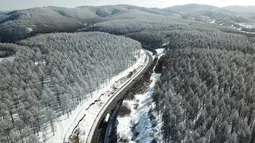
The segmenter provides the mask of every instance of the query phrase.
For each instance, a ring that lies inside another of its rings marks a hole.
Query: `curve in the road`
[[[117,97],[122,93],[123,90],[127,90],[127,88],[130,88],[129,85],[133,85],[139,77],[144,72],[149,68],[152,62],[152,57],[150,53],[146,51],[147,56],[146,60],[146,64],[144,66],[136,75],[123,85],[115,95],[109,98],[107,102],[101,109],[97,115],[96,119],[94,121],[92,126],[89,131],[88,137],[87,137],[85,142],[88,143],[92,143],[94,136],[99,132],[96,132],[98,125],[99,127],[100,122],[102,119],[104,115],[104,114],[108,112],[107,109],[111,106],[112,106],[117,103],[116,98],[120,98],[121,97]],[[121,95],[124,96],[124,95],[125,94]]]

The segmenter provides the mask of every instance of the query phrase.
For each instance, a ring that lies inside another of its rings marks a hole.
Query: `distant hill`
[[[6,18],[9,16],[4,15],[7,13],[5,12],[1,12],[0,10],[0,21],[1,21]]]
[[[160,27],[169,29],[169,23],[178,23],[184,19],[188,23],[192,21],[196,21],[213,23],[238,29],[245,28],[250,28],[254,27],[255,19],[254,7],[243,7],[235,6],[220,8],[208,5],[192,4],[188,4],[186,5],[174,6],[162,9],[156,8],[147,8],[130,5],[117,5],[95,6],[82,6],[74,8],[52,7],[54,6],[34,8],[23,10],[18,10],[7,12],[0,12],[0,42],[13,42],[41,33],[64,32],[74,32],[92,26],[92,30],[103,24],[96,25],[99,23],[105,22],[103,28],[105,24],[110,25],[108,27],[117,23],[123,23],[124,26],[117,25],[114,29],[118,28],[118,30],[112,33],[126,33],[128,29],[135,32],[152,28],[149,26],[156,25],[164,25]],[[133,28],[129,26],[137,25],[138,23],[143,26]],[[152,25],[143,25],[147,22],[146,21]]]
[[[226,7],[223,7],[223,9],[224,9],[235,12],[244,13],[255,13],[255,6],[230,6]]]
[[[135,6],[129,5],[110,5],[108,6],[82,6],[74,8],[52,7],[33,8],[24,10],[17,10],[6,13],[0,13],[0,42],[13,42],[29,37],[38,33],[61,32],[74,32],[79,29],[95,23],[117,19],[123,19],[142,18],[146,17],[152,19],[155,17],[163,19],[168,16],[181,18],[180,15],[170,11],[166,11],[161,9],[152,9]]]
[[[7,12],[0,11],[0,15],[2,15],[6,13]]]
[[[237,29],[245,29],[254,27],[255,19],[255,7],[251,6],[246,6],[248,7],[242,6],[232,6],[221,8],[215,7],[215,6],[196,4],[186,4],[188,5],[173,6],[165,9],[163,10],[170,11],[168,10],[173,11],[177,13],[180,13],[184,19],[186,19],[194,21],[200,21],[218,24],[221,25]]]
[[[164,9],[166,10],[170,10],[180,13],[186,13],[195,12],[203,10],[217,10],[220,8],[213,6],[208,5],[196,4],[185,4],[187,5],[182,5],[174,6],[166,8]]]
[[[222,8],[229,11],[231,11],[236,15],[241,16],[247,18],[249,18],[255,20],[255,6],[230,6]]]
[[[55,7],[48,7],[48,8],[61,15],[65,17],[66,17],[78,20],[83,22],[87,22],[88,23],[93,22],[101,18],[99,17],[101,16],[99,16],[95,13],[88,7],[83,7],[71,8]]]
[[[20,10],[12,11],[0,17],[1,22],[0,27],[0,41],[5,42],[11,42],[22,39],[28,37],[37,33],[60,32],[63,31],[67,32],[70,31],[74,31],[78,28],[80,28],[84,26],[84,24],[80,21],[73,18],[67,17],[60,14],[52,9],[48,7],[44,7],[42,8],[33,8],[25,10]]]

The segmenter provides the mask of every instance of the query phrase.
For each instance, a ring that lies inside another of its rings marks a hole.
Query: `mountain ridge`
[[[229,10],[232,7],[221,8],[213,6],[208,5],[194,4],[189,4],[176,6],[172,6],[167,8],[148,8],[131,5],[119,4],[121,5],[90,6],[80,6],[73,8],[69,8],[52,6],[42,7],[38,7],[21,10],[15,10],[7,12],[0,12],[0,42],[14,42],[40,33],[63,32],[74,32],[87,26],[106,21],[109,21],[117,19],[147,19],[154,20],[158,19],[163,22],[164,20],[177,19],[183,20],[184,19],[191,21],[197,21],[210,22],[227,26],[232,26],[233,24],[235,28],[246,27],[239,24],[246,22],[247,25],[253,25],[255,18],[252,14],[242,13]],[[240,9],[245,9],[245,7],[240,6]],[[14,29],[16,30],[9,30]]]

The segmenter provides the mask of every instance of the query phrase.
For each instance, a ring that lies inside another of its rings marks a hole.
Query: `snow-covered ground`
[[[45,64],[46,64],[46,61],[42,60],[44,61],[36,61],[35,64],[36,65],[40,64],[38,63]]]
[[[27,28],[28,31],[31,32],[34,30],[31,28]]]
[[[213,20],[209,23],[215,23],[216,21],[217,20]]]
[[[127,139],[130,143],[139,141],[139,142],[143,143],[147,143],[153,141],[151,140],[155,140],[159,142],[162,141],[161,126],[161,120],[162,122],[161,116],[156,115],[156,113],[151,112],[151,114],[149,114],[150,110],[154,110],[155,106],[151,97],[154,91],[155,82],[159,79],[160,75],[160,74],[153,73],[151,77],[152,82],[150,84],[148,91],[143,94],[141,94],[135,95],[135,99],[131,101],[132,100],[125,100],[122,104],[127,104],[131,110],[130,116],[120,117],[117,118],[118,122],[117,128],[117,132],[120,137],[124,139]],[[134,135],[132,128],[136,125],[135,130],[135,132],[139,133],[135,140],[131,141]],[[153,116],[156,118],[152,120],[151,120],[149,116]],[[135,106],[137,106],[138,103],[138,107],[136,110]],[[153,126],[153,124],[155,125],[157,126]]]
[[[107,86],[104,82],[101,86],[100,90],[94,91],[92,94],[91,98],[84,101],[74,110],[73,110],[69,116],[69,118],[65,115],[58,118],[57,118],[55,124],[54,122],[55,133],[54,137],[51,132],[50,125],[48,128],[44,133],[42,132],[39,133],[40,140],[42,141],[47,138],[46,143],[58,143],[67,142],[69,138],[77,124],[79,123],[78,127],[81,132],[80,133],[81,136],[86,137],[89,128],[92,124],[100,108],[110,97],[118,87],[127,81],[128,79],[126,78],[129,73],[138,69],[142,67],[144,63],[146,58],[146,54],[145,51],[141,50],[140,54],[140,58],[136,57],[137,58],[137,62],[131,67],[127,69],[118,75],[117,75],[111,79],[109,83],[107,83]],[[83,118],[82,122],[78,123],[82,118]],[[96,103],[92,106],[90,105],[95,102]]]
[[[150,78],[151,82],[147,91],[143,94],[139,94],[135,95],[135,99],[133,100],[126,100],[122,103],[130,107],[131,112],[129,116],[121,117],[120,116],[117,118],[118,122],[117,129],[117,134],[118,134],[120,138],[127,139],[130,143],[139,141],[137,142],[145,143],[150,142],[154,140],[158,142],[162,142],[163,137],[161,133],[162,120],[162,116],[157,114],[154,110],[155,108],[155,103],[153,103],[152,94],[153,94],[155,89],[154,88],[156,81],[160,78],[161,74],[155,73],[154,72]],[[156,49],[157,53],[157,55],[159,58],[164,55],[165,49],[163,48],[159,48],[161,49]],[[135,136],[136,136],[135,140],[131,140]]]
[[[165,53],[165,48],[158,48],[160,49],[156,49],[157,53],[157,57],[160,57],[164,55]],[[169,45],[169,42],[168,43]]]
[[[12,61],[16,58],[13,56],[9,56],[11,57],[1,58],[0,59],[0,63],[4,61]]]
[[[162,46],[166,46],[170,44],[171,43],[167,42],[163,44],[162,45]]]
[[[254,26],[250,24],[244,23],[239,23],[239,25],[245,28],[253,28]]]
[[[236,23],[240,26],[237,27],[234,25],[229,26],[230,28],[235,29],[239,31],[244,33],[255,34],[255,32],[252,32],[244,31],[243,28],[251,29],[255,27],[255,26],[250,24],[244,23]],[[221,24],[219,25],[223,25],[225,24]]]

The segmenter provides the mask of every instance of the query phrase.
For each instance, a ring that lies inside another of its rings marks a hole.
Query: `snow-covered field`
[[[88,134],[88,130],[89,128],[92,124],[100,108],[110,97],[114,92],[114,91],[128,80],[127,75],[131,72],[136,70],[142,67],[145,61],[146,57],[146,55],[145,51],[141,50],[139,55],[140,55],[139,59],[137,55],[137,62],[131,67],[127,69],[118,75],[117,75],[111,79],[109,83],[104,83],[100,86],[100,90],[96,91],[93,92],[91,98],[84,101],[74,110],[73,110],[69,116],[69,118],[65,115],[58,118],[55,123],[54,125],[55,129],[55,135],[51,134],[51,130],[49,126],[47,130],[44,134],[42,131],[39,135],[41,141],[42,141],[47,138],[46,143],[58,143],[67,142],[75,127],[79,124],[80,135],[84,138]],[[80,122],[80,124],[79,122],[82,118],[84,119]],[[91,106],[92,103],[96,103],[94,104]]]

